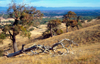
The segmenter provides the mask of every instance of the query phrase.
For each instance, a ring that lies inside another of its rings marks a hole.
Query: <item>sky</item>
[[[14,0],[14,2],[18,4],[22,4],[24,1],[24,3],[29,5],[30,6],[44,7],[100,7],[100,0]],[[7,7],[12,1],[13,0],[0,0],[0,7]]]

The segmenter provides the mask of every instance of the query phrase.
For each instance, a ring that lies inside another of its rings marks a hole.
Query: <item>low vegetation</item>
[[[0,57],[3,56],[3,50],[0,50]]]
[[[84,63],[82,64],[86,63],[89,64],[93,63],[94,64],[94,63],[99,64],[100,60],[99,62],[100,58],[100,54],[99,56],[100,52],[99,50],[100,46],[99,48],[100,42],[99,44],[100,40],[100,37],[99,39],[100,35],[100,24],[96,24],[98,25],[89,26],[89,27],[74,31],[74,32],[65,33],[57,36],[55,36],[51,38],[46,39],[35,42],[33,43],[48,45],[52,46],[54,43],[64,38],[67,38],[72,39],[77,43],[80,45],[77,47],[73,47],[74,53],[75,54],[71,54],[71,53],[66,55],[58,56],[54,56],[47,54],[42,54],[30,56],[25,55],[21,57],[17,56],[14,58],[6,58],[6,59],[4,58],[0,58],[0,60],[4,60],[5,59],[5,61],[0,62],[0,63],[4,64],[5,63],[13,63],[11,64],[16,63],[22,64],[26,63],[26,64],[28,63],[33,64],[31,63],[39,64],[37,63],[42,64],[52,64],[50,63],[55,64],[55,63],[58,64],[62,64],[60,63],[65,64],[67,63],[72,64],[77,64]],[[30,45],[34,44],[32,43],[28,44]]]
[[[47,30],[42,34],[43,36],[43,38],[47,38],[51,36],[52,37],[55,35],[59,35],[63,33],[63,31],[57,27],[60,25],[61,25],[61,20],[60,19],[56,19],[54,20],[50,20],[47,25]]]

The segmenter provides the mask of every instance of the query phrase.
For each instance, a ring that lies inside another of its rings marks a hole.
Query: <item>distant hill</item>
[[[36,9],[41,10],[100,10],[100,7],[35,7]],[[6,11],[8,8],[9,7],[0,7],[0,11]]]
[[[100,10],[100,7],[35,7],[39,10]]]
[[[0,7],[0,12],[6,12],[8,8],[9,7]]]
[[[44,15],[45,16],[51,16],[49,17],[57,16],[61,16],[65,14],[69,11],[74,11],[77,15],[84,16],[100,16],[100,7],[34,7],[38,10],[42,10],[41,11]],[[0,12],[5,12],[6,14],[8,7],[0,7]]]

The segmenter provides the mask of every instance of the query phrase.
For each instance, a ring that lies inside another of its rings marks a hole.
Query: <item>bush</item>
[[[30,30],[29,28],[29,31],[33,31],[34,29],[35,28],[31,28]]]
[[[0,50],[0,56],[3,56],[3,50]]]
[[[63,33],[64,32],[60,29],[57,29],[56,34],[59,35]]]
[[[50,31],[46,30],[48,31],[43,32],[42,37],[43,35],[43,39],[48,38],[51,36]]]
[[[0,39],[5,39],[6,37],[7,36],[3,33],[0,34]]]
[[[44,39],[47,38],[49,38],[51,36],[50,31],[51,30],[48,30],[44,32],[43,33],[42,35]],[[63,33],[64,32],[60,29],[56,29],[53,31],[57,34],[55,35],[59,35]]]

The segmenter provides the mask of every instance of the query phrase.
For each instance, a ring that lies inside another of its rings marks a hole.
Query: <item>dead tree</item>
[[[55,50],[58,50],[54,47],[58,47],[56,46],[61,45],[62,47],[62,48],[66,49],[66,50],[69,54],[69,51],[67,47],[69,47],[70,46],[72,50],[71,44],[73,44],[77,46],[78,46],[78,44],[74,42],[72,41],[74,40],[66,39],[67,38],[63,39],[57,43],[56,42],[53,46],[52,44],[52,47],[47,47],[43,45],[34,45],[26,49],[24,49],[25,44],[24,46],[23,44],[21,50],[18,51],[7,55],[7,57],[12,57],[20,54],[24,52],[29,52],[30,50],[33,54],[35,53],[31,51],[33,50],[37,50],[38,49],[42,51],[41,53],[48,52],[51,50],[55,53]],[[63,43],[63,41],[68,41],[69,44],[66,48],[65,45]]]
[[[54,48],[57,47],[59,45],[63,46],[61,47],[65,49],[66,49],[69,54],[69,51],[65,46],[63,43],[64,40],[68,41],[69,45],[66,47],[69,47],[70,46],[72,50],[72,48],[71,44],[73,44],[77,46],[78,46],[78,44],[74,42],[72,41],[74,40],[66,39],[67,38],[63,39],[57,43],[56,43],[50,48],[49,49],[50,51],[51,49],[54,53],[56,49]]]
[[[24,47],[26,45],[22,45],[22,49],[18,51],[7,55],[7,57],[12,57],[20,54],[23,53]]]
[[[30,51],[38,49],[40,49],[43,53],[46,49],[47,48],[43,45],[35,45],[30,47],[26,49],[24,49],[24,46],[26,45],[22,45],[22,49],[18,51],[7,55],[7,57],[11,57],[21,54],[21,53]]]

